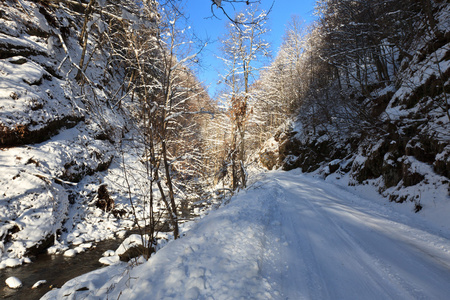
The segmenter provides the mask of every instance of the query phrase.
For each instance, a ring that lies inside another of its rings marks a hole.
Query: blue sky
[[[203,40],[209,39],[209,43],[200,56],[200,65],[197,74],[200,80],[208,86],[210,95],[214,96],[216,89],[216,84],[219,79],[219,74],[224,67],[222,63],[216,56],[220,56],[220,44],[217,40],[225,33],[225,26],[228,20],[221,11],[215,10],[216,14],[220,19],[213,17],[211,11],[211,0],[188,0],[184,10],[189,17],[189,23],[191,23],[192,30]],[[299,15],[307,23],[314,21],[313,12],[315,0],[262,0],[261,7],[267,11],[273,3],[272,11],[269,15],[268,27],[272,30],[267,36],[267,40],[272,44],[272,54],[274,57],[281,43],[285,27],[292,15]],[[234,16],[235,12],[245,8],[245,4],[239,4],[235,5],[236,11],[224,2],[224,6],[230,16]]]

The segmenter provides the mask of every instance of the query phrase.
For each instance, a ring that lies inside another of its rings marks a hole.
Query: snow
[[[115,251],[110,251],[98,261],[110,266],[75,279],[46,297],[60,299],[74,294],[91,298],[139,298],[150,290],[163,298],[292,298],[373,298],[375,294],[393,298],[440,298],[448,292],[448,250],[450,202],[448,196],[448,182],[433,173],[432,167],[410,157],[411,169],[425,176],[420,184],[397,191],[397,186],[384,191],[415,196],[424,208],[419,214],[412,214],[414,202],[401,204],[388,203],[375,192],[375,186],[336,187],[333,174],[324,182],[296,173],[270,173],[265,180],[239,195],[221,209],[193,225],[184,224],[184,238],[172,242],[160,241],[159,247],[163,247],[146,262],[141,258],[129,264],[120,262],[118,254],[140,241],[140,237],[131,237]],[[128,218],[120,219],[95,207],[94,202],[96,190],[100,184],[106,183],[117,207],[127,210],[128,198],[124,196],[124,181],[117,151],[110,142],[94,138],[100,133],[106,133],[110,139],[119,142],[125,119],[108,108],[107,81],[110,89],[122,83],[105,73],[108,59],[99,52],[94,55],[86,72],[96,85],[104,87],[95,92],[95,105],[85,106],[92,94],[83,99],[78,88],[69,84],[74,74],[69,60],[80,61],[81,49],[75,34],[65,38],[70,56],[63,52],[58,27],[52,28],[32,1],[20,1],[32,15],[26,13],[6,3],[0,28],[0,44],[17,52],[16,56],[0,59],[0,125],[10,129],[21,124],[31,130],[43,128],[52,122],[68,117],[78,120],[74,128],[60,127],[51,138],[41,143],[2,149],[0,153],[0,235],[6,239],[0,242],[0,269],[28,263],[27,250],[45,240],[54,239],[55,245],[48,249],[48,254],[62,254],[72,257],[94,246],[94,242],[110,238],[124,238],[127,230],[136,224]],[[411,84],[420,85],[440,70],[445,73],[450,67],[442,47],[410,71],[411,80],[404,80],[393,98],[406,99],[412,92]],[[401,120],[419,108],[406,109],[392,101],[387,109],[386,118]],[[60,26],[77,31],[75,17],[62,10],[55,10]],[[428,116],[437,118],[428,125],[443,136],[448,135],[448,125],[438,127],[433,124],[448,124],[447,116],[434,112]],[[129,152],[125,141],[123,159],[132,171],[140,164],[140,154]],[[95,170],[100,164],[112,162],[108,170],[90,175],[82,169]],[[33,26],[50,35],[48,39],[29,35]],[[355,158],[355,167],[364,163],[367,157],[361,155]],[[136,189],[143,182],[138,182],[132,188],[137,197],[146,191]],[[96,22],[102,32],[104,24],[96,16],[89,26]],[[302,131],[300,121],[292,125],[288,120],[296,133]],[[139,207],[136,214],[142,222],[146,212]],[[380,92],[395,91],[392,85]],[[437,154],[436,159],[444,157],[448,151]],[[340,184],[350,182],[344,174]],[[271,139],[270,144],[276,149],[278,145]],[[167,239],[171,235],[163,234],[159,238]],[[220,6],[222,1],[215,0],[215,5]],[[87,110],[95,109],[89,116]],[[422,271],[424,278],[417,278]],[[76,291],[84,287],[89,290]]]
[[[0,43],[3,44],[7,45],[11,47],[22,48],[28,48],[38,52],[45,53],[46,53],[47,49],[46,47],[42,45],[42,43],[37,42],[32,36],[26,35],[28,36],[23,36],[19,38],[14,37],[1,33],[0,34]]]
[[[5,260],[4,260],[3,264],[4,262],[5,267],[15,267],[21,265],[22,263],[20,259],[9,258]],[[0,269],[2,269],[1,266]]]
[[[63,255],[67,257],[72,257],[76,256],[77,252],[75,249],[68,249],[70,250],[66,250]]]
[[[66,249],[66,247],[58,247],[61,251],[65,250],[64,251],[63,255],[67,257],[73,257],[80,253],[82,253],[89,249],[93,247],[93,244],[91,243],[84,243],[82,244],[77,244],[77,247],[76,247],[72,249]],[[50,254],[53,254],[57,252],[58,251],[52,252],[54,251],[51,247],[49,252],[48,250],[49,255]]]
[[[117,250],[115,252],[116,255],[121,255],[123,254],[129,249],[143,244],[143,241],[146,245],[148,243],[148,239],[149,239],[148,235],[142,236],[138,234],[132,234],[124,240]]]
[[[17,289],[22,287],[22,283],[18,278],[14,277],[8,277],[5,282],[8,287],[13,289]]]
[[[246,190],[239,193],[228,203],[198,221],[177,240],[168,243],[147,261],[143,260],[134,264],[119,263],[78,277],[66,283],[61,289],[50,291],[41,299],[66,299],[70,298],[99,299],[142,299],[150,297],[157,299],[400,299],[446,299],[450,291],[450,240],[448,218],[444,221],[399,210],[395,203],[388,203],[369,187],[341,187],[331,182],[305,175],[298,170],[287,172],[276,171],[268,173]],[[448,197],[438,204],[446,208],[449,201]]]
[[[120,257],[117,255],[112,255],[114,256],[103,257],[99,259],[99,262],[105,265],[112,265],[116,264],[120,262]]]
[[[27,251],[36,245],[54,238],[56,245],[48,252],[53,253],[66,251],[70,242],[64,239],[74,228],[74,224],[84,217],[83,210],[93,211],[79,201],[75,204],[73,199],[69,199],[69,189],[77,184],[70,181],[79,174],[82,178],[87,172],[112,159],[112,145],[107,141],[101,141],[93,138],[99,131],[96,122],[81,114],[84,106],[81,100],[75,96],[78,92],[74,86],[69,86],[62,73],[69,76],[70,64],[63,64],[56,70],[56,66],[61,63],[65,55],[56,39],[57,28],[51,28],[44,17],[39,11],[40,6],[31,1],[21,1],[21,5],[6,4],[2,6],[2,21],[0,25],[0,45],[11,52],[0,60],[0,100],[1,104],[0,117],[0,126],[5,131],[22,127],[31,132],[42,129],[42,133],[36,132],[36,136],[59,134],[50,139],[38,144],[2,148],[0,152],[0,163],[2,167],[0,175],[0,234],[5,240],[0,243],[0,268],[22,264]],[[100,225],[91,227],[92,235],[85,235],[82,230],[80,234],[83,241],[101,240],[115,235],[110,232],[122,225],[112,226],[113,222],[105,222],[109,228],[108,232]],[[73,17],[61,10],[57,10],[58,18],[62,26],[69,26],[68,20]],[[71,53],[78,57],[81,53],[80,48],[71,42],[75,37],[67,37],[67,42],[71,48]],[[73,194],[84,196],[87,192],[86,184]],[[68,232],[59,241],[57,231]],[[86,121],[71,129],[65,127],[72,127],[81,120]],[[50,34],[48,39],[37,34]],[[22,7],[27,7],[28,12],[24,12]],[[67,180],[56,180],[63,177]],[[76,120],[69,122],[65,119]]]
[[[34,285],[33,283],[32,289],[35,289],[42,286],[43,285],[47,283],[47,281],[45,280],[41,280],[37,281]]]
[[[108,257],[113,256],[115,255],[115,251],[113,250],[108,250],[104,252],[102,256],[104,257]]]

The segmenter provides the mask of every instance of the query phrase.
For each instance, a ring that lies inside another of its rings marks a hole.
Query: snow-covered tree
[[[286,120],[286,116],[293,113],[298,103],[302,89],[302,80],[304,71],[302,67],[302,56],[305,46],[305,37],[306,33],[301,20],[294,15],[291,20],[287,25],[283,38],[283,42],[273,62],[264,70],[260,74],[258,82],[252,86],[251,92],[253,96],[253,102],[254,112],[251,120],[256,131],[252,134],[259,135],[260,141],[264,141],[274,134],[278,127]]]
[[[264,36],[268,31],[266,24],[267,13],[264,11],[259,11],[256,6],[252,6],[244,12],[237,14],[235,19],[239,22],[230,22],[227,27],[228,31],[226,35],[222,40],[223,61],[226,67],[226,73],[222,75],[223,80],[228,87],[228,92],[224,95],[228,104],[228,111],[232,125],[231,134],[231,145],[229,158],[232,170],[232,186],[233,190],[240,186],[245,187],[246,183],[246,175],[244,163],[246,156],[245,134],[247,129],[246,127],[251,110],[249,107],[250,97],[250,89],[251,83],[261,67],[261,60],[269,55],[269,44],[264,40]]]
[[[135,139],[141,153],[144,170],[142,174],[148,181],[147,190],[145,197],[150,208],[148,216],[151,227],[159,220],[153,216],[155,204],[162,203],[176,239],[179,235],[178,222],[180,202],[187,201],[191,193],[200,190],[193,187],[197,177],[202,176],[203,160],[201,125],[204,120],[203,112],[208,111],[209,99],[205,91],[190,69],[199,51],[190,38],[189,27],[184,23],[185,19],[180,7],[172,3],[165,6],[159,6],[155,3],[148,3],[142,9],[137,23],[121,23],[110,40],[111,46],[114,50],[112,61],[125,67],[126,79],[119,92],[132,99],[123,108],[129,111],[136,125],[135,129],[138,134]],[[130,170],[124,170],[131,181],[136,172],[130,175]],[[121,103],[120,99],[115,103]]]

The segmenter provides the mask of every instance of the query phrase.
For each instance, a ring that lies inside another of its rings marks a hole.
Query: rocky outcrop
[[[325,176],[335,173],[348,174],[351,179],[349,184],[366,184],[370,182],[378,187],[379,191],[392,201],[399,202],[409,201],[414,202],[416,212],[421,211],[422,207],[420,200],[427,190],[428,195],[433,195],[432,190],[439,190],[433,197],[445,197],[445,193],[450,194],[448,186],[450,179],[450,95],[450,63],[450,49],[448,41],[430,38],[425,44],[418,42],[411,51],[416,54],[400,63],[402,67],[395,82],[388,86],[384,85],[375,86],[369,91],[371,96],[357,100],[365,105],[364,116],[370,116],[369,125],[367,118],[360,121],[361,126],[348,127],[347,124],[325,123],[320,125],[328,130],[323,132],[304,129],[301,121],[288,131],[279,143],[279,157],[283,169],[301,168],[306,172],[316,172]]]
[[[114,208],[114,200],[111,198],[107,189],[107,184],[103,184],[99,186],[97,193],[97,199],[95,205],[102,210],[107,211],[112,211]]]
[[[63,3],[56,5],[47,1],[0,1],[0,159],[3,165],[0,176],[0,261],[5,258],[19,258],[44,252],[64,235],[71,231],[91,211],[84,206],[89,196],[77,190],[77,184],[88,190],[90,186],[98,186],[99,174],[106,171],[117,154],[114,143],[121,140],[124,119],[108,104],[111,86],[120,86],[124,76],[108,68],[108,52],[95,50],[95,38],[99,29],[91,24],[88,47],[89,63],[85,64],[84,72],[92,77],[91,83],[81,83],[76,80],[76,65],[80,61],[83,45],[79,42],[84,16],[81,3],[77,13],[72,13],[72,8]],[[119,209],[113,215],[121,216],[125,213]]]
[[[84,117],[80,116],[67,116],[60,119],[53,120],[47,122],[41,126],[37,129],[29,129],[33,126],[30,124],[25,125],[21,124],[17,124],[12,128],[10,128],[0,125],[0,147],[9,147],[22,146],[28,144],[40,143],[47,140],[58,133],[61,128],[71,128],[84,119]]]

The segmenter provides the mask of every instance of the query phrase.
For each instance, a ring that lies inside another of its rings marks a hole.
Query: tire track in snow
[[[317,244],[315,248],[324,248],[332,249],[332,246],[344,248],[336,256],[336,261],[344,261],[343,257],[339,260],[339,256],[346,257],[345,262],[342,263],[342,268],[346,265],[351,265],[352,271],[356,274],[348,274],[354,279],[354,285],[360,288],[364,286],[364,290],[374,290],[371,294],[380,299],[399,299],[399,297],[407,299],[415,298],[407,292],[412,288],[406,289],[402,292],[395,288],[391,281],[387,280],[386,276],[373,265],[378,259],[374,257],[361,247],[356,238],[350,235],[340,226],[319,206],[307,199],[302,199],[304,205],[311,209],[321,222],[322,227],[330,228],[332,233],[328,234],[329,243],[329,247],[326,246],[320,247],[321,243]],[[332,299],[343,297],[348,291],[343,291],[343,295],[337,294],[338,289],[331,289]],[[335,284],[329,282],[337,279],[325,276],[330,279],[325,285]],[[336,251],[332,250],[329,255],[333,256]],[[358,291],[355,288],[355,297]],[[297,208],[298,211],[305,208]]]
[[[385,212],[380,215],[376,204],[369,204],[366,200],[341,192],[338,187],[291,172],[271,172],[258,184],[247,190],[237,194],[229,204],[199,220],[183,238],[170,242],[150,258],[148,262],[133,268],[124,278],[102,281],[88,274],[82,280],[74,279],[58,291],[53,292],[47,299],[62,299],[64,295],[71,297],[77,293],[81,282],[90,288],[86,299],[148,299],[149,292],[156,299],[292,299],[365,299],[447,299],[450,294],[450,253],[450,241],[419,229],[412,221],[409,227],[402,216]],[[121,274],[122,267],[118,266],[115,274]]]
[[[397,290],[398,296],[394,299],[430,299],[430,290],[425,292],[421,287],[427,283],[417,278],[419,273],[428,274],[437,282],[441,281],[443,286],[447,283],[444,278],[450,279],[449,275],[450,269],[447,262],[423,250],[417,242],[416,238],[411,239],[410,235],[417,230],[409,230],[405,231],[404,225],[388,220],[373,220],[371,216],[357,210],[351,211],[347,206],[345,212],[346,218],[352,218],[358,221],[359,227],[342,225],[342,216],[335,215],[333,210],[329,207],[333,205],[332,201],[324,201],[323,205],[316,202],[311,204],[316,206],[318,210],[331,221],[345,239],[349,241],[361,255],[362,262],[371,262],[371,264],[363,263],[375,273],[383,279],[384,283],[381,287],[388,286],[392,289]],[[436,293],[432,298],[439,299],[447,298],[448,291],[440,295]],[[432,269],[424,262],[434,260]],[[361,236],[370,236],[370,239],[362,239]],[[396,229],[403,234],[398,233],[394,234]],[[407,265],[415,267],[407,269]],[[417,243],[410,242],[412,239]],[[392,238],[396,235],[396,239]]]
[[[289,259],[291,264],[296,261],[291,258],[296,257],[301,260],[300,264],[301,268],[295,263],[290,267],[291,271],[286,275],[292,278],[284,278],[284,294],[287,296],[286,299],[294,299],[298,296],[304,299],[330,299],[330,294],[324,280],[324,271],[320,264],[313,248],[313,238],[308,229],[308,224],[300,219],[296,218],[291,211],[282,210],[283,220],[283,231],[285,232],[287,247],[284,251],[293,253]],[[304,283],[298,282],[295,278],[300,278]],[[298,288],[303,285],[302,289]]]
[[[382,284],[379,279],[373,280],[374,275],[372,271],[365,262],[365,253],[359,248],[346,236],[340,232],[338,227],[324,214],[320,211],[306,198],[300,198],[299,201],[292,201],[302,194],[298,190],[294,193],[290,190],[286,192],[289,196],[285,202],[283,207],[291,207],[291,209],[284,209],[284,213],[290,221],[290,226],[296,233],[298,242],[294,248],[298,249],[298,255],[306,262],[307,270],[307,281],[316,283],[312,285],[308,284],[309,299],[339,299],[349,294],[356,295],[363,285],[367,289],[381,288]],[[365,275],[370,278],[370,282],[362,281],[358,279],[362,276],[353,276],[354,273]],[[387,294],[383,294],[382,299],[394,299],[398,297]],[[350,272],[343,272],[347,267]]]
[[[270,193],[265,195],[266,198],[271,198],[271,203],[266,207],[271,211],[270,216],[271,221],[268,225],[265,233],[267,238],[264,247],[267,251],[261,268],[263,277],[267,279],[274,291],[275,299],[325,299],[329,298],[325,285],[321,277],[319,265],[316,260],[314,253],[308,241],[309,237],[297,229],[296,216],[285,211],[286,199],[285,192],[278,182],[276,182],[266,185],[266,189],[270,189]]]
[[[407,243],[398,242],[365,224],[363,217],[374,218],[345,205],[339,208],[331,208],[335,203],[336,198],[330,192],[315,184],[310,179],[307,184],[294,182],[287,180],[278,180],[278,184],[286,191],[286,196],[280,205],[283,209],[284,219],[290,221],[284,224],[284,228],[292,227],[294,232],[298,228],[297,240],[302,239],[314,250],[310,250],[302,243],[296,242],[299,249],[298,254],[306,265],[314,270],[304,271],[310,274],[320,274],[322,281],[315,282],[324,285],[328,292],[321,295],[310,293],[310,299],[347,298],[350,294],[358,298],[371,299],[426,299],[431,295],[437,299],[444,297],[450,292],[438,287],[449,279],[449,270],[444,266],[429,266],[420,255],[411,250]],[[421,276],[413,273],[422,272],[431,276],[434,280],[421,280]],[[352,218],[352,212],[356,214],[354,222],[347,222],[346,218]],[[427,287],[432,281],[436,281],[434,290]],[[340,267],[338,261],[345,261]],[[400,260],[400,265],[396,264],[396,260]],[[306,280],[304,274],[300,280]],[[424,291],[420,286],[426,286]],[[297,238],[291,234],[291,238]]]

